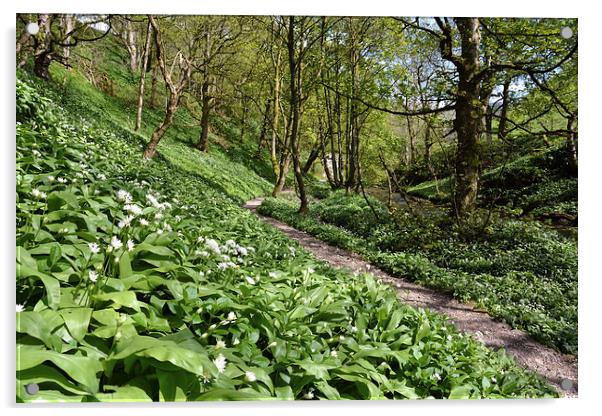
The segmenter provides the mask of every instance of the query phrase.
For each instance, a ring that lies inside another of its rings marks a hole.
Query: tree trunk
[[[157,50],[157,58],[159,66],[168,90],[168,96],[165,115],[163,120],[153,133],[143,155],[144,159],[150,160],[155,154],[157,146],[159,142],[173,121],[174,115],[178,107],[180,97],[191,76],[192,67],[187,64],[185,68],[181,68],[181,72],[176,83],[172,78],[172,71],[168,71],[166,68],[163,45],[159,28],[155,19],[152,15],[148,15],[149,22],[152,25],[155,43]],[[174,63],[177,58],[183,59],[181,55],[177,54],[174,58]]]
[[[141,126],[143,105],[144,97],[145,81],[148,57],[151,40],[152,32],[152,26],[149,20],[147,27],[147,33],[142,60],[141,76],[139,84],[138,98],[137,105],[137,114],[136,118],[135,131],[139,130]]]
[[[498,139],[503,140],[506,136],[506,129],[507,113],[509,105],[509,87],[511,83],[511,78],[509,78],[503,83],[502,100],[502,104],[499,122],[498,127]]]
[[[177,106],[178,98],[174,94],[170,94],[170,95],[164,118],[160,125],[156,128],[152,135],[150,140],[145,150],[143,155],[144,159],[149,160],[153,158],[156,152],[158,144],[171,124],[172,124],[175,112],[177,110]]]
[[[244,137],[246,126],[246,122],[248,110],[246,99],[244,96],[241,98],[242,112],[241,119],[240,138],[239,140],[242,144],[244,141]]]
[[[201,125],[201,131],[199,141],[197,147],[200,151],[204,152],[208,151],[209,126],[209,122],[211,99],[209,92],[210,82],[208,78],[205,78],[202,85],[202,102]]]
[[[45,80],[50,80],[49,67],[52,61],[51,53],[47,51],[43,51],[34,57],[34,74],[39,77]]]
[[[264,115],[260,132],[258,140],[258,145],[257,152],[256,156],[259,158],[265,142],[269,121],[269,116],[271,99],[267,99],[264,111]]]
[[[574,128],[574,123],[576,119],[576,115],[571,115],[567,122],[567,130],[569,131],[569,135],[567,138],[567,146],[569,150],[570,157],[569,164],[570,169],[572,174],[577,174],[578,170],[578,149],[577,134]]]
[[[274,188],[272,192],[272,197],[277,197],[283,189],[286,182],[286,177],[288,173],[290,166],[290,162],[291,158],[289,153],[285,150],[286,154],[283,157],[283,162],[279,166],[279,170]]]
[[[332,177],[331,170],[328,164],[326,153],[326,149],[324,133],[322,121],[320,118],[319,123],[319,134],[320,152],[321,160],[326,177],[329,184],[333,189],[336,186]]]
[[[157,90],[158,70],[156,64],[153,68],[151,86],[151,91],[150,96],[149,103],[152,108],[155,108],[157,104],[156,101]]]
[[[305,164],[303,165],[302,172],[303,175],[307,175],[313,164],[318,157],[320,153],[320,144],[318,141],[312,148]]]
[[[480,31],[478,18],[458,18],[456,22],[460,32],[461,44],[461,60],[458,66],[459,79],[454,126],[457,136],[458,143],[456,157],[456,171],[455,208],[458,218],[463,218],[475,208],[478,188],[480,159],[479,154],[479,138],[482,126],[482,105],[480,99],[480,84],[476,76],[479,66]]]
[[[125,26],[121,35],[122,38],[128,52],[130,60],[130,69],[132,73],[136,73],[138,70],[138,56],[139,54],[137,44],[137,35],[136,31],[132,27],[132,22],[125,18],[124,23]]]
[[[291,125],[290,146],[293,163],[293,170],[298,187],[300,202],[299,214],[306,214],[309,210],[307,197],[299,157],[299,128],[301,109],[300,97],[301,95],[301,84],[302,80],[301,69],[295,55],[296,40],[294,35],[295,31],[295,16],[289,16],[289,29],[287,42],[289,59],[290,77],[290,108],[292,119]]]
[[[38,19],[39,31],[35,38],[37,39],[34,54],[34,74],[39,77],[46,80],[50,80],[49,68],[52,61],[52,51],[50,45],[51,28],[52,16],[47,14],[40,14]]]
[[[74,16],[70,14],[63,14],[61,17],[61,21],[63,28],[64,34],[66,35],[71,32],[74,28]],[[70,56],[70,47],[63,47],[63,54],[64,62],[67,62]],[[69,43],[71,40],[71,36],[66,36],[63,43]]]
[[[357,89],[357,70],[359,59],[356,34],[352,22],[351,24],[349,52],[351,85],[351,99],[349,103],[349,141],[347,159],[348,162],[347,177],[345,185],[348,191],[356,187],[358,183],[358,171],[357,167],[359,162],[358,159],[359,150],[358,125],[358,112],[356,99]]]

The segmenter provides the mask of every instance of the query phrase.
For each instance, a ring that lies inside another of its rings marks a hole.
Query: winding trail
[[[459,302],[449,295],[410,282],[404,279],[394,277],[371,265],[355,253],[331,246],[307,233],[298,230],[275,219],[259,215],[256,211],[265,198],[257,198],[247,202],[243,207],[253,212],[262,220],[294,239],[317,258],[339,268],[343,268],[356,272],[369,273],[395,288],[401,301],[413,306],[425,308],[447,315],[460,331],[469,333],[489,347],[496,349],[503,348],[523,367],[544,377],[550,384],[554,385],[563,397],[577,397],[578,389],[578,372],[577,359],[573,356],[562,354],[537,342],[524,332],[512,328],[506,323],[494,320],[487,312]]]

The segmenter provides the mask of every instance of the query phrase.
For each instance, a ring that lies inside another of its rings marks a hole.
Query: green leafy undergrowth
[[[130,137],[57,107],[24,81],[17,80],[17,151],[16,155],[17,235],[16,317],[17,323],[17,401],[22,402],[170,401],[300,399],[356,399],[554,397],[558,394],[538,377],[517,367],[502,351],[493,352],[470,337],[459,333],[440,315],[402,305],[391,290],[366,275],[352,275],[320,264],[293,242],[236,205],[236,201],[202,177],[160,158],[145,165]],[[36,394],[27,394],[25,386],[36,382],[40,389]]]
[[[532,154],[520,157],[495,167],[484,170],[479,183],[479,202],[481,206],[489,207],[492,202],[496,205],[508,208],[516,215],[523,216],[529,216],[539,219],[545,218],[547,214],[559,214],[577,218],[577,177],[568,164],[570,157],[565,146],[557,146],[543,151],[537,151]],[[437,182],[433,180],[423,182],[408,188],[408,193],[437,202],[449,202],[451,191],[451,177],[446,177]],[[438,193],[436,183],[440,189]]]
[[[272,199],[265,200],[259,211],[310,233],[331,244],[360,253],[368,260],[394,275],[447,291],[462,301],[472,301],[484,308],[493,316],[501,318],[514,327],[525,330],[541,342],[566,353],[577,354],[577,243],[545,229],[538,224],[516,221],[498,220],[477,235],[467,239],[456,231],[445,213],[435,210],[415,216],[401,210],[393,216],[383,213],[384,206],[373,201],[381,219],[379,222],[360,196],[346,196],[342,193],[312,204],[309,215],[303,216],[297,215],[298,203]]]

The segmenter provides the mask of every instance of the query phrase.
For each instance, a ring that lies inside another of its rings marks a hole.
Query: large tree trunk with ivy
[[[51,32],[50,34],[52,19],[52,15],[46,14],[40,14],[38,20],[39,32],[35,36],[35,45],[33,61],[34,61],[34,66],[33,71],[35,75],[43,79],[48,80],[50,77],[49,68],[52,61],[51,38]]]

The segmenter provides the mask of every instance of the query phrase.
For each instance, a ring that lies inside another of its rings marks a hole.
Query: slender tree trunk
[[[139,64],[138,58],[139,53],[137,43],[137,33],[133,27],[132,29],[132,21],[125,19],[124,22],[124,31],[121,36],[128,52],[130,60],[130,69],[132,73],[137,73]]]
[[[168,90],[166,112],[163,120],[153,133],[143,155],[144,159],[148,160],[154,157],[156,150],[158,144],[173,121],[174,116],[177,109],[182,92],[186,86],[190,78],[192,69],[188,63],[182,69],[177,83],[172,78],[172,71],[167,71],[164,55],[163,45],[160,31],[156,21],[152,15],[148,15],[149,21],[152,25],[155,43],[157,50],[157,58],[159,66]],[[174,64],[176,59],[183,59],[179,52],[174,59]]]
[[[257,157],[259,157],[264,146],[265,141],[269,122],[269,117],[271,101],[270,99],[267,99],[264,111],[264,115],[260,132],[258,139]]]
[[[277,197],[282,191],[286,182],[286,177],[289,171],[291,158],[290,154],[287,150],[285,155],[283,155],[283,161],[279,166],[279,170],[274,188],[272,192],[272,197]]]
[[[351,83],[351,98],[348,104],[349,111],[348,126],[348,136],[349,138],[347,159],[348,163],[346,184],[345,184],[347,191],[356,187],[358,183],[358,177],[357,168],[358,162],[357,158],[358,154],[358,112],[356,100],[357,88],[357,70],[359,58],[358,54],[356,33],[353,27],[353,23],[350,23],[351,27],[350,33],[349,56]]]
[[[244,137],[246,126],[246,122],[248,110],[246,99],[244,96],[241,98],[242,110],[241,120],[240,137],[240,142],[243,143],[244,141]]]
[[[571,115],[567,122],[567,130],[569,131],[569,135],[567,138],[567,146],[569,150],[570,158],[569,163],[572,173],[577,174],[578,170],[578,147],[577,134],[574,128],[574,124],[576,119],[576,115]]]
[[[158,70],[157,65],[155,65],[152,70],[151,91],[149,101],[150,107],[155,108],[157,104],[156,102],[157,88],[158,74]]]
[[[306,214],[309,210],[307,197],[299,157],[299,129],[301,109],[300,97],[302,76],[300,67],[295,52],[296,41],[294,36],[295,30],[295,16],[289,16],[289,29],[287,42],[289,59],[290,77],[290,104],[292,116],[291,126],[290,145],[293,164],[293,170],[298,187],[300,202],[299,214]]]
[[[511,82],[511,78],[509,78],[503,83],[502,99],[502,103],[499,122],[498,127],[498,139],[503,140],[506,136],[506,127],[507,115],[509,104],[509,89]]]
[[[317,142],[312,148],[308,157],[305,164],[303,165],[302,172],[303,175],[307,175],[313,164],[320,154],[320,142]]]
[[[61,21],[63,29],[65,35],[71,32],[74,28],[74,16],[70,14],[63,14],[61,17]],[[63,58],[66,63],[70,56],[70,47],[63,47]],[[71,40],[71,36],[66,36],[64,42],[68,44]]]
[[[149,52],[152,34],[152,26],[149,20],[147,27],[147,34],[143,54],[142,61],[141,76],[139,84],[138,98],[137,105],[137,114],[136,118],[135,131],[138,131],[141,127],[145,85],[145,81],[148,59],[147,59]]]
[[[272,129],[270,148],[270,158],[275,179],[275,186],[272,195],[277,197],[277,188],[280,177],[280,170],[281,172],[279,161],[277,157],[278,134],[280,113],[280,95],[281,79],[280,72],[281,52],[279,48],[276,59],[274,62],[274,81],[273,98]],[[280,188],[282,190],[283,183]]]
[[[326,149],[324,133],[323,124],[320,118],[319,125],[319,134],[320,152],[321,160],[325,174],[331,188],[334,188],[335,186],[332,176],[331,170],[328,164],[326,153]]]
[[[177,109],[178,98],[174,94],[170,93],[167,106],[165,115],[163,120],[159,126],[155,130],[152,135],[150,140],[145,150],[143,155],[144,159],[149,160],[153,158],[156,152],[156,149],[160,141],[169,127],[170,127],[173,121],[174,116]]]
[[[209,126],[210,109],[211,103],[211,98],[209,94],[210,82],[207,76],[202,85],[202,102],[201,125],[201,131],[199,141],[197,147],[200,151],[205,152],[208,150]]]

